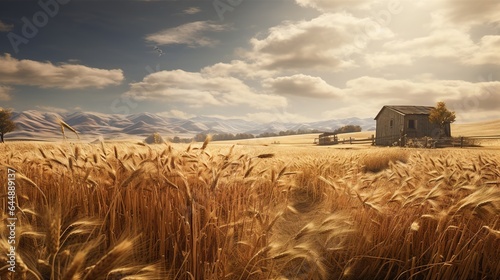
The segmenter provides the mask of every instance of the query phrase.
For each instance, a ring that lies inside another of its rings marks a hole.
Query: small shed
[[[416,138],[429,137],[436,138],[442,135],[447,137],[451,137],[450,123],[446,125],[443,132],[439,125],[430,123],[429,119],[430,111],[435,108],[431,106],[383,106],[375,118],[376,122],[376,145],[388,146],[392,145],[396,142],[401,145],[405,145],[405,139],[410,138]]]
[[[320,145],[331,145],[338,144],[338,140],[337,133],[330,132],[326,132],[321,134],[320,133],[317,143]]]

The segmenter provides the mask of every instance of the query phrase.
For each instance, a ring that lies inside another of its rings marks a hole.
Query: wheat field
[[[248,146],[213,145],[207,142],[200,144],[176,144],[146,145],[138,143],[108,143],[92,144],[11,142],[0,146],[1,182],[6,185],[8,167],[16,170],[17,225],[16,230],[16,273],[8,272],[6,254],[0,254],[0,279],[465,279],[500,279],[500,159],[493,151],[464,149],[425,150],[421,149],[381,148],[346,150],[311,147]],[[7,196],[2,194],[0,201],[2,220],[7,224]],[[8,252],[7,227],[0,228],[2,252]]]

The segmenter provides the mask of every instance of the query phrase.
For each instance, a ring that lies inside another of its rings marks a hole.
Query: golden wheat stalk
[[[81,278],[81,273],[82,273],[81,269],[83,266],[87,253],[86,251],[79,251],[75,256],[64,274],[62,278],[62,280],[77,280]]]
[[[118,264],[130,254],[133,247],[133,242],[130,240],[125,240],[115,246],[105,255],[92,267],[88,269],[88,271],[82,280],[92,280],[97,279],[103,276],[108,274]]]
[[[73,128],[62,120],[63,119],[58,119],[58,122],[61,128],[61,131],[63,135],[63,138],[66,139],[66,137],[64,129],[65,128],[69,129],[71,131],[76,134],[77,137],[80,141],[80,138],[78,132]]]
[[[201,148],[201,150],[205,150],[212,138],[212,136],[211,135],[207,135],[205,139]]]
[[[60,248],[61,226],[61,218],[59,213],[51,211],[48,211],[46,215],[49,220],[48,233],[47,231],[46,239],[47,249],[49,256],[55,256],[58,252]]]

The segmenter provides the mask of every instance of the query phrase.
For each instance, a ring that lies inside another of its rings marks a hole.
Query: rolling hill
[[[144,137],[156,132],[168,137],[178,136],[183,137],[191,137],[199,133],[248,133],[256,135],[266,132],[278,133],[280,131],[304,129],[314,129],[322,131],[331,131],[345,125],[360,125],[364,131],[375,129],[375,121],[371,118],[364,119],[356,118],[329,120],[306,123],[282,122],[261,123],[238,119],[225,119],[207,116],[199,116],[188,119],[172,118],[150,113],[142,113],[129,115],[107,114],[86,112],[62,113],[43,112],[32,110],[13,113],[13,120],[17,126],[17,130],[6,135],[6,139],[22,139],[39,140],[62,139],[58,118],[62,120],[77,130],[82,138],[93,139],[99,136],[109,139],[121,139],[135,137]],[[75,135],[67,134],[67,136],[73,137]]]
[[[488,120],[490,121],[485,121],[473,123],[456,124],[452,124],[451,128],[453,136],[483,136],[500,135],[500,120]]]

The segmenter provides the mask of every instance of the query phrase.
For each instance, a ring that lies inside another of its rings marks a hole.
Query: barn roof
[[[375,118],[375,120],[377,119],[380,114],[384,109],[385,108],[392,110],[399,113],[403,115],[429,115],[431,111],[431,110],[435,108],[431,106],[406,106],[402,105],[388,106],[386,105],[381,109]]]

